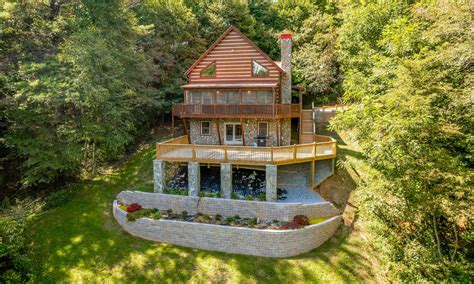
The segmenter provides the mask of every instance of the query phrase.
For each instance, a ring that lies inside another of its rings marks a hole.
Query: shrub
[[[208,220],[212,219],[211,218],[209,215],[205,214],[203,216],[204,219]]]
[[[167,209],[166,211],[167,215],[172,215],[173,211],[172,209]]]
[[[294,215],[293,222],[300,225],[303,226],[309,225],[309,221],[308,217],[307,217],[303,215],[296,215],[295,217]]]
[[[128,213],[127,216],[128,221],[134,221],[140,218],[147,217],[149,217],[154,219],[156,219],[151,216],[155,216],[156,212],[157,213],[159,214],[158,209],[154,208],[144,208],[146,209],[136,210]]]
[[[236,200],[240,199],[239,195],[235,193],[232,193],[231,195],[231,199],[238,199]]]
[[[220,214],[216,214],[215,216],[215,220],[217,221],[221,221],[222,220],[222,216]]]
[[[142,209],[142,206],[140,204],[136,203],[133,203],[129,205],[128,206],[126,211],[128,212],[132,212],[137,211]]]
[[[250,201],[254,200],[252,196],[248,195],[249,196],[245,196],[244,200]]]
[[[155,212],[150,214],[150,218],[158,220],[159,219],[161,219],[161,215],[160,212],[156,211],[158,212]]]
[[[188,216],[188,212],[187,211],[183,211],[182,210],[181,217],[183,220],[187,219]]]
[[[258,196],[258,200],[261,201],[266,201],[266,194],[264,193],[260,193]]]
[[[230,223],[234,222],[234,218],[232,217],[227,217],[225,220],[226,223]]]
[[[257,218],[253,218],[249,220],[248,223],[249,225],[253,227],[254,226],[258,223],[258,222]]]
[[[275,219],[271,222],[274,224],[278,224],[280,221],[276,219]]]
[[[33,265],[28,256],[28,229],[31,224],[36,218],[36,214],[40,212],[42,208],[42,203],[28,199],[21,201],[17,201],[15,206],[2,207],[0,214],[0,283],[25,283],[33,277],[32,270]]]
[[[235,215],[233,218],[236,220],[240,220],[241,219],[239,215]]]

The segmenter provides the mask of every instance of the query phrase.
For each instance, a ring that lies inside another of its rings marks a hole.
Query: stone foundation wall
[[[133,235],[149,240],[163,242],[200,249],[259,256],[272,257],[288,257],[297,255],[308,252],[321,245],[333,235],[341,223],[341,216],[335,216],[321,223],[308,226],[302,229],[294,230],[262,230],[247,228],[167,220],[155,220],[147,218],[142,218],[132,222],[128,222],[126,216],[126,212],[118,208],[116,200],[114,201],[113,208],[113,215],[123,229]]]
[[[125,204],[138,203],[145,208],[157,208],[161,210],[171,209],[175,212],[179,212],[186,211],[190,214],[201,213],[211,215],[221,214],[223,216],[231,216],[238,215],[243,218],[251,218],[256,217],[262,220],[269,221],[275,220],[287,221],[292,220],[295,215],[304,215],[310,218],[319,218],[332,217],[340,214],[339,210],[334,207],[330,202],[326,202],[310,204],[292,203],[265,202],[203,197],[182,196],[176,195],[143,192],[137,191],[122,191],[117,197],[118,201]]]

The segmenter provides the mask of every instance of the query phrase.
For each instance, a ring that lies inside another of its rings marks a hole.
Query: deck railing
[[[181,103],[172,105],[172,111],[174,116],[190,118],[266,118],[284,118],[299,117],[300,113],[300,104],[188,104]]]
[[[333,158],[336,156],[336,141],[330,137],[325,136],[320,136],[319,140],[325,137],[327,141],[304,144],[298,144],[286,146],[272,147],[237,146],[223,145],[202,145],[188,144],[188,136],[184,135],[161,143],[157,143],[156,155],[157,159],[161,160],[177,162],[184,162],[193,161],[203,163],[228,163],[244,165],[289,164],[317,160]]]

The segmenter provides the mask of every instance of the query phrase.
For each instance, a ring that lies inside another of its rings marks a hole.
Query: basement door
[[[242,145],[242,129],[240,123],[225,123],[225,144],[240,145]]]

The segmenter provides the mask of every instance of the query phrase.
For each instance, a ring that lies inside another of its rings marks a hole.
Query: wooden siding
[[[188,76],[190,84],[221,83],[279,83],[280,73],[274,62],[272,62],[259,50],[255,47],[242,35],[235,30],[231,30],[228,34],[209,51],[198,63],[191,71]],[[252,59],[269,70],[269,75],[266,77],[256,77],[252,76]],[[216,62],[216,76],[201,78],[200,72],[213,62]]]

